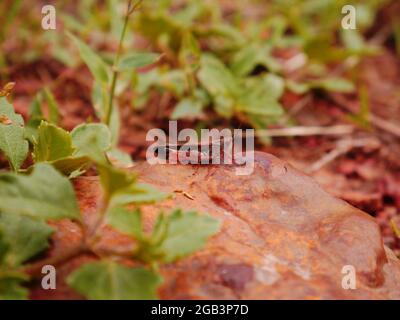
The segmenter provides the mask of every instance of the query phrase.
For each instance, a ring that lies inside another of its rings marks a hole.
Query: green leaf
[[[102,124],[83,124],[78,126],[70,133],[53,125],[43,122],[39,128],[38,133],[38,140],[34,144],[34,149],[35,161],[40,162],[47,161],[61,172],[67,175],[74,173],[74,177],[78,175],[89,166],[92,161],[108,164],[105,152],[109,149],[111,144],[110,139],[110,133],[108,127]]]
[[[265,67],[268,71],[276,73],[282,70],[281,66],[272,54],[273,47],[270,43],[266,43],[261,45],[257,43],[258,44],[247,45],[240,51],[235,55],[233,59],[232,70],[236,75],[243,76],[247,75],[253,71],[258,65]]]
[[[233,48],[236,50],[246,44],[247,39],[246,38],[241,31],[230,24],[217,23],[211,25],[204,33],[203,35],[209,37],[214,37],[218,39],[218,42],[222,42],[222,46],[229,48]]]
[[[195,212],[187,212],[185,213],[180,210],[176,210],[168,217],[166,222],[168,226],[165,237],[159,249],[165,254],[163,261],[168,262],[172,262],[189,254],[205,246],[207,238],[219,231],[220,223],[215,219],[205,215],[201,215]]]
[[[262,85],[267,92],[265,93],[267,94],[273,99],[277,100],[281,98],[284,92],[285,84],[284,79],[281,77],[272,73],[269,73],[262,77],[261,78]]]
[[[139,259],[147,262],[156,261],[167,263],[173,262],[188,255],[201,248],[205,245],[207,239],[218,231],[220,227],[220,223],[215,219],[205,215],[201,215],[196,212],[183,212],[180,210],[176,210],[170,215],[160,214],[157,220],[152,234],[150,238],[143,242],[137,254]]]
[[[53,161],[51,164],[52,166],[65,175],[69,176],[69,178],[73,178],[78,176],[84,172],[90,165],[93,161],[88,157],[84,156],[80,157],[76,157],[72,156]]]
[[[322,89],[328,91],[338,92],[349,93],[354,91],[355,87],[353,83],[348,80],[341,78],[329,78],[325,79],[316,81],[312,81],[310,82],[311,88],[316,89]]]
[[[99,262],[85,264],[75,271],[68,277],[67,282],[74,290],[92,300],[148,300],[157,298],[156,291],[157,287],[161,284],[162,280],[160,276],[149,271],[143,268],[130,268],[111,261],[104,260]]]
[[[245,88],[243,94],[237,100],[236,110],[255,115],[262,116],[278,117],[283,115],[283,109],[278,100],[283,93],[284,84],[282,78],[272,75],[266,75],[268,76],[261,77],[249,78],[245,83]]]
[[[100,124],[84,124],[74,129],[71,133],[74,146],[76,146],[77,150],[74,154],[75,157],[86,157],[92,160],[96,165],[100,176],[100,180],[104,190],[106,202],[108,202],[115,193],[126,188],[134,183],[136,178],[135,175],[123,170],[111,166],[107,158],[105,153],[110,147],[110,133],[107,126]]]
[[[7,253],[9,249],[9,244],[6,242],[4,232],[2,227],[0,225],[0,265],[4,264],[5,258]]]
[[[234,55],[231,69],[234,74],[241,76],[247,75],[255,68],[258,63],[258,52],[259,48],[254,45],[249,45],[251,46],[246,46],[241,50]]]
[[[5,97],[1,97],[0,100],[0,120],[0,149],[5,155],[9,161],[12,168],[15,172],[19,169],[27,157],[29,145],[25,138],[24,127],[24,122],[22,117],[14,112],[13,106],[9,103]]]
[[[201,59],[201,66],[197,76],[202,86],[213,96],[223,95],[227,96],[240,94],[240,87],[236,79],[229,69],[217,58],[211,55],[203,55]]]
[[[186,89],[187,83],[186,76],[183,70],[172,70],[161,74],[159,78],[157,80],[157,85],[166,90],[170,91],[177,96],[180,97],[183,95]]]
[[[286,85],[288,89],[294,93],[299,94],[304,94],[310,90],[310,85],[306,83],[302,83],[290,80],[286,80]]]
[[[75,157],[79,157],[86,156],[93,158],[93,160],[103,163],[107,162],[106,161],[105,153],[111,146],[111,135],[109,130],[107,126],[103,124],[83,124],[78,126],[71,131],[72,142],[77,151],[74,154]]]
[[[155,53],[148,53],[145,52],[141,53],[133,53],[126,56],[122,58],[118,66],[118,70],[123,71],[127,71],[132,70],[150,65],[156,62],[157,62],[160,57],[160,55]]]
[[[99,149],[105,151],[110,148],[111,144],[111,137],[110,132],[107,126],[103,124],[97,123],[92,123],[90,124],[82,124],[74,128],[72,132],[71,131],[71,136],[73,141],[73,145],[77,148],[79,154],[79,150],[87,144],[93,134],[98,138],[97,144]]]
[[[23,275],[22,272],[20,277],[1,277],[0,275],[0,300],[24,300],[28,298],[28,290],[21,285]],[[0,272],[1,274],[1,269]]]
[[[272,55],[272,46],[269,44],[260,45],[258,44],[252,44],[244,46],[244,48],[235,54],[231,67],[234,74],[240,76],[244,76],[249,74],[259,65],[263,66],[272,72],[277,72],[281,70],[281,66],[275,59]]]
[[[325,78],[327,79],[312,80],[307,82],[301,83],[289,80],[286,81],[286,84],[289,90],[295,93],[299,94],[303,94],[307,92],[312,89],[316,89],[328,91],[333,92],[340,92],[347,93],[354,92],[355,88],[354,84],[350,81],[343,78]]]
[[[107,64],[103,60],[100,56],[87,45],[82,41],[73,35],[72,33],[68,32],[68,35],[73,41],[78,48],[81,57],[84,61],[90,70],[95,80],[101,83],[107,84],[109,80],[109,72]]]
[[[121,189],[113,195],[112,202],[113,205],[124,205],[136,203],[136,204],[143,203],[151,203],[159,201],[164,200],[170,196],[165,193],[159,191],[151,186],[147,184],[141,183],[135,183],[130,185],[126,188]]]
[[[49,110],[49,121],[54,124],[58,124],[60,116],[59,111],[59,107],[55,98],[50,89],[46,88],[42,91],[44,92],[44,96],[47,102]]]
[[[123,151],[116,148],[110,149],[112,150],[107,151],[107,155],[111,162],[111,163],[117,167],[123,167],[127,168],[133,166],[133,162],[131,156]]]
[[[49,162],[61,159],[67,157],[71,156],[75,150],[72,145],[72,141],[71,137],[69,133],[63,129],[52,124],[42,121],[38,129],[38,134],[37,141],[34,142],[34,156],[35,162]]]
[[[53,167],[47,164],[36,164],[31,175],[25,176],[19,175],[12,173],[4,173],[0,174],[0,211],[6,212],[12,214],[18,214],[25,215],[42,219],[59,219],[63,218],[80,219],[80,214],[74,190],[69,180],[56,171]]]
[[[97,117],[104,120],[107,111],[109,100],[109,96],[108,92],[107,87],[106,85],[98,81],[94,81],[93,86],[92,93],[91,97],[93,106],[95,110]]]
[[[121,35],[123,28],[123,19],[118,9],[121,2],[120,0],[107,0],[107,11],[108,9],[111,25],[111,31],[114,37],[117,38]]]
[[[43,114],[41,106],[43,101],[43,92],[41,91],[36,94],[36,95],[31,104],[29,108],[29,119],[25,127],[25,137],[33,144],[38,135],[38,128],[43,120],[45,120],[45,118]]]
[[[43,221],[27,216],[17,214],[13,213],[3,212],[0,215],[0,226],[3,231],[4,237],[8,244],[10,249],[4,261],[7,265],[15,267],[33,257],[48,247],[48,239],[54,230]]]
[[[114,194],[123,190],[125,190],[129,187],[134,183],[136,179],[135,175],[126,171],[113,167],[110,165],[104,165],[100,163],[97,163],[97,168],[100,175],[100,179],[104,192],[104,196],[107,203],[111,199]]]
[[[59,111],[59,107],[51,91],[47,87],[37,93],[29,108],[29,120],[25,127],[25,137],[33,143],[38,139],[38,129],[43,119],[44,121],[57,125],[59,121],[60,116]],[[48,104],[49,112],[49,117],[45,117],[42,110],[42,105],[45,98]]]
[[[235,103],[236,103],[234,99],[230,97],[222,95],[221,95],[214,97],[214,108],[218,115],[229,119],[229,118],[233,116],[235,109]]]
[[[125,207],[115,206],[108,210],[107,215],[107,221],[109,224],[123,233],[134,237],[138,240],[143,240],[142,220],[141,222],[142,216],[140,210],[137,209],[133,211],[123,208]]]
[[[21,283],[29,278],[26,275],[7,265],[6,259],[10,252],[10,247],[5,238],[4,233],[2,230],[2,226],[0,224],[0,300],[18,300],[27,299],[28,295],[28,290],[22,287]]]
[[[230,118],[233,114],[235,110],[235,101],[236,97],[240,97],[242,93],[242,89],[238,81],[228,68],[219,60],[213,56],[209,55],[203,55],[201,61],[201,67],[197,75],[201,84],[208,92],[212,96],[216,112],[223,117]]]
[[[181,63],[189,72],[193,72],[199,68],[200,62],[201,50],[198,42],[191,32],[185,32],[182,39],[181,47],[179,53],[179,59]]]
[[[171,116],[171,119],[181,119],[183,118],[188,119],[192,119],[197,118],[201,115],[203,107],[202,102],[194,98],[186,98],[182,100],[176,105],[174,110]]]

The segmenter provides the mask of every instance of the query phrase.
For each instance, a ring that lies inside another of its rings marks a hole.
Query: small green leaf
[[[157,62],[160,57],[160,55],[155,53],[148,53],[142,52],[144,53],[133,53],[126,56],[122,58],[118,66],[118,70],[123,71],[127,71],[132,70],[150,65],[156,62]]]
[[[76,150],[73,156],[83,156],[87,155],[85,151],[87,149],[87,145],[94,142],[96,144],[92,147],[103,153],[108,150],[111,146],[111,135],[110,131],[106,125],[99,123],[91,123],[87,124],[82,124],[78,126],[71,131],[72,142]]]
[[[117,167],[123,167],[127,168],[133,166],[133,162],[131,156],[123,151],[116,148],[110,149],[112,150],[107,151],[107,155],[111,162],[111,163]]]
[[[43,120],[45,120],[45,118],[42,111],[43,93],[41,90],[40,92],[38,92],[30,105],[29,110],[29,119],[25,127],[25,137],[33,144],[38,135],[38,128]]]
[[[0,97],[0,119],[3,119],[0,122],[0,150],[3,151],[10,163],[13,170],[16,171],[21,167],[27,156],[29,147],[28,143],[25,139],[24,127],[24,122],[22,117],[14,112],[13,106],[9,103],[5,97]]]
[[[107,65],[100,56],[87,45],[82,41],[73,35],[72,33],[68,32],[68,36],[72,39],[79,50],[81,57],[84,61],[90,70],[94,78],[98,81],[102,83],[107,84],[109,80],[109,71]]]
[[[57,160],[51,162],[51,165],[59,171],[70,178],[76,177],[83,173],[89,167],[92,162],[92,160],[88,157],[84,156],[80,157],[76,157],[72,156],[68,157]]]
[[[214,108],[218,115],[228,119],[233,116],[235,109],[235,103],[236,103],[234,99],[228,96],[221,95],[217,95],[219,96],[214,97]]]
[[[69,133],[63,129],[52,124],[42,121],[38,129],[38,134],[37,141],[34,142],[34,156],[35,162],[49,162],[61,159],[67,157],[71,156],[75,150],[72,145],[72,141],[71,137]]]
[[[121,189],[113,195],[112,200],[112,205],[121,205],[145,203],[151,203],[163,200],[165,200],[169,195],[165,193],[159,191],[151,186],[147,184],[141,183],[135,183],[130,185],[126,188]]]
[[[15,267],[33,257],[48,247],[48,239],[54,230],[43,221],[27,216],[6,212],[2,212],[0,215],[0,226],[3,231],[4,237],[9,246],[9,251],[4,261],[7,265]]]
[[[183,35],[181,47],[179,53],[179,59],[181,63],[189,72],[193,72],[197,70],[200,64],[200,60],[201,52],[199,44],[197,40],[191,32],[185,32],[185,34]]]
[[[111,146],[111,135],[109,130],[107,126],[103,124],[82,124],[73,129],[74,130],[71,132],[72,142],[76,150],[73,156],[78,157],[87,156],[98,162],[104,163],[108,162],[106,160],[105,153]]]
[[[201,115],[203,107],[202,103],[198,100],[193,98],[186,98],[182,100],[176,105],[174,110],[171,116],[171,119],[181,119],[183,118],[188,119],[192,119],[197,118]]]
[[[309,84],[307,83],[302,83],[290,80],[286,80],[286,85],[288,89],[294,93],[299,94],[304,94],[310,90],[311,89]]]
[[[322,89],[328,91],[338,92],[349,93],[354,91],[355,87],[353,83],[348,80],[341,78],[329,78],[325,79],[316,81],[311,81],[310,84],[313,89]]]
[[[0,300],[20,300],[28,298],[28,290],[22,287],[22,282],[28,280],[28,277],[23,273],[16,270],[16,269],[9,265],[6,259],[9,255],[11,250],[10,245],[6,241],[3,230],[2,229],[2,225],[0,225]]]
[[[234,74],[242,76],[249,74],[256,66],[258,63],[258,52],[259,48],[258,47],[254,45],[249,45],[251,46],[246,46],[241,50],[235,54],[231,68],[234,73]]]
[[[42,91],[44,92],[44,96],[46,99],[48,105],[49,111],[49,121],[54,124],[58,124],[60,116],[59,111],[59,107],[57,102],[54,96],[50,90],[51,89],[46,88]]]
[[[9,245],[6,241],[3,229],[0,225],[0,265],[4,264],[5,258],[7,253],[9,249]]]
[[[272,99],[279,100],[282,96],[284,92],[285,84],[284,79],[281,77],[272,73],[268,73],[260,79],[264,88],[267,92],[266,92]]]
[[[175,210],[167,219],[167,230],[165,238],[160,246],[159,250],[165,253],[164,260],[166,262],[172,262],[189,254],[205,246],[207,238],[214,234],[219,230],[220,224],[217,220],[208,216],[199,214],[195,212],[183,212],[180,210]]]
[[[215,219],[205,215],[201,215],[196,212],[183,212],[180,210],[176,210],[170,215],[160,214],[157,220],[151,237],[145,241],[142,241],[142,245],[137,253],[137,257],[145,262],[160,261],[166,263],[173,262],[188,255],[201,248],[205,245],[207,239],[218,231],[220,227],[220,223]]]
[[[289,90],[295,93],[299,94],[303,94],[312,89],[316,89],[328,91],[333,92],[340,92],[347,93],[354,92],[355,88],[354,84],[350,81],[346,79],[342,78],[325,78],[327,79],[312,80],[305,82],[301,83],[289,80],[286,81],[286,84]]]
[[[212,96],[225,95],[225,96],[236,95],[240,93],[240,87],[235,77],[225,65],[217,58],[211,55],[203,55],[201,59],[201,67],[197,75],[199,80],[201,84]]]
[[[142,222],[141,223],[142,216],[140,210],[137,209],[133,211],[124,208],[119,206],[115,206],[108,210],[107,215],[107,220],[109,224],[117,229],[123,233],[134,237],[138,240],[143,239]]]
[[[167,72],[161,73],[156,83],[157,85],[166,90],[170,91],[177,96],[180,97],[184,94],[185,90],[186,90],[187,82],[186,76],[183,70],[172,70]]]
[[[120,0],[107,0],[107,9],[109,13],[110,20],[111,26],[111,31],[114,37],[117,38],[121,35],[123,28],[123,20],[122,16],[119,11]]]
[[[157,287],[161,284],[162,280],[160,276],[149,271],[143,268],[130,268],[111,261],[104,260],[99,262],[85,264],[75,271],[68,277],[67,282],[71,287],[81,294],[92,300],[148,300],[157,298],[156,291]]]
[[[263,77],[249,78],[245,83],[245,88],[243,93],[237,100],[236,110],[254,115],[276,117],[283,115],[283,109],[278,100],[283,93],[284,84],[282,79],[273,75],[268,75]]]
[[[97,117],[104,120],[105,116],[106,115],[109,102],[109,96],[108,92],[107,85],[98,81],[94,81],[93,86],[92,93],[91,97],[93,106],[95,110]]]
[[[42,219],[59,219],[64,218],[79,219],[80,214],[74,190],[69,180],[56,171],[53,167],[47,164],[36,164],[31,175],[25,176],[19,175],[12,173],[4,173],[0,174],[0,211],[6,212],[12,214],[18,214],[25,215]]]
[[[115,193],[125,190],[129,187],[133,185],[136,180],[136,176],[126,171],[113,167],[110,165],[104,165],[100,163],[97,163],[97,168],[100,175],[100,179],[104,192],[104,196],[107,202],[112,198]]]
[[[0,300],[24,300],[28,299],[28,290],[21,285],[23,276],[22,272],[20,277],[2,277],[0,276]],[[2,272],[0,269],[0,275],[1,273]]]
[[[260,65],[266,67],[269,71],[274,72],[280,71],[281,67],[272,55],[272,46],[268,44],[261,45],[257,43],[258,44],[253,44],[247,45],[234,56],[232,66],[232,70],[235,75],[241,76],[245,76],[249,74],[254,70],[256,66]]]

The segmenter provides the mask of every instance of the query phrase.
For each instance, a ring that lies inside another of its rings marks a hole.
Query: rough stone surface
[[[161,298],[166,299],[400,299],[400,262],[391,251],[383,246],[379,227],[373,218],[348,204],[329,195],[313,180],[271,155],[263,153],[255,153],[255,172],[249,176],[236,176],[234,166],[149,165],[143,162],[133,169],[141,174],[139,179],[163,191],[173,193],[174,198],[143,207],[145,228],[150,229],[160,209],[165,211],[178,207],[188,210],[193,209],[209,214],[222,222],[221,231],[209,241],[205,249],[177,263],[163,266],[162,271],[165,281],[159,292]],[[97,179],[84,177],[77,180],[75,184],[86,223],[89,229],[93,224],[101,192]],[[58,268],[58,289],[51,292],[42,291],[37,287],[32,290],[31,298],[81,298],[65,285],[63,280],[68,273],[81,264],[96,259],[93,254],[81,254]],[[55,225],[58,230],[54,237],[50,257],[79,243],[82,238],[82,231],[76,224],[64,221]],[[135,244],[105,225],[102,231],[102,238],[96,249],[98,253],[129,252]],[[353,265],[357,272],[357,290],[344,290],[342,286],[342,268],[346,265]]]

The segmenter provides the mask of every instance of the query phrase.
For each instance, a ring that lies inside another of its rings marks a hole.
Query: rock
[[[348,204],[329,195],[312,179],[271,155],[255,152],[255,170],[251,176],[235,176],[235,167],[227,165],[214,166],[166,165],[151,166],[144,162],[134,168],[140,175],[140,180],[166,192],[183,191],[175,194],[173,198],[156,204],[143,206],[145,228],[150,229],[160,209],[166,211],[178,207],[188,210],[194,209],[208,214],[222,221],[222,230],[209,241],[206,248],[179,262],[163,266],[161,270],[165,281],[159,292],[161,299],[400,299],[400,262],[389,249],[384,247],[378,225],[372,217]],[[58,268],[58,289],[53,292],[46,292],[37,287],[32,289],[32,298],[80,298],[62,282],[66,275],[82,263],[96,259],[92,254],[80,254]],[[76,188],[87,226],[91,226],[101,192],[97,179],[82,177],[76,181]],[[82,233],[72,222],[56,223],[58,230],[53,240],[51,256],[81,241]],[[134,245],[129,239],[108,227],[102,229],[102,239],[95,252],[130,251]],[[356,273],[356,290],[344,289],[342,285],[344,266],[354,266]]]

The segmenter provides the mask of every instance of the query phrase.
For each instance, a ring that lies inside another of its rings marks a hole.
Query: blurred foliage
[[[127,33],[122,45],[126,54],[122,62],[119,80],[116,90],[117,97],[130,87],[134,90],[133,107],[139,111],[147,106],[154,92],[161,94],[168,92],[177,103],[171,114],[172,119],[206,120],[212,121],[209,110],[217,114],[217,119],[238,119],[256,128],[262,128],[279,121],[285,111],[280,102],[285,89],[300,94],[315,90],[322,91],[353,92],[355,87],[351,80],[344,78],[348,69],[354,68],[361,57],[378,53],[380,48],[371,44],[365,36],[366,31],[372,27],[378,11],[390,1],[386,0],[352,0],[357,12],[357,30],[345,30],[341,27],[342,7],[348,3],[344,0],[279,0],[263,1],[160,0],[156,1],[144,1],[139,11],[134,14],[127,27]],[[58,17],[64,30],[72,32],[81,39],[80,53],[92,72],[102,72],[102,78],[106,77],[105,68],[113,63],[114,58],[112,52],[116,51],[124,25],[124,15],[128,0],[82,0],[76,3],[60,0],[57,4]],[[27,52],[31,58],[47,52],[68,65],[80,64],[80,59],[64,49],[70,45],[69,39],[58,32],[38,32],[38,23],[30,13],[24,21],[17,21],[20,27],[16,29],[16,37],[20,42],[35,34],[35,42]],[[94,73],[96,81],[93,91],[93,103],[100,116],[104,118],[104,105],[109,105],[110,82],[98,81]],[[155,62],[150,55],[139,56],[145,52],[158,52],[164,57],[145,72],[138,72],[136,63],[142,61],[140,66]],[[16,0],[12,6],[12,16],[7,19],[2,38],[10,26],[9,20],[18,20],[17,13],[21,8]],[[399,48],[399,24],[393,24],[393,36]],[[346,66],[339,75],[332,73],[332,68],[339,65]],[[94,65],[100,58],[104,66],[96,71]],[[96,52],[96,59],[88,58],[92,50]],[[119,118],[116,112],[112,117]]]

